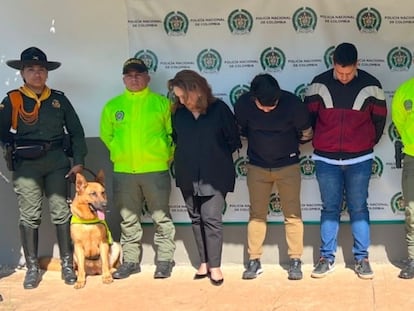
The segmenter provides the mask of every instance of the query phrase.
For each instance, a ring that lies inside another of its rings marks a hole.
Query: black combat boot
[[[75,284],[77,277],[74,270],[73,261],[73,254],[72,243],[70,235],[70,223],[59,224],[61,225],[56,225],[57,237],[60,255],[62,271],[61,276],[65,283],[69,285]]]
[[[410,258],[406,261],[405,266],[401,271],[399,275],[400,278],[407,279],[413,279],[414,277],[414,259]]]
[[[37,256],[38,248],[38,229],[34,229],[26,226],[21,223],[19,226],[21,238],[21,242],[23,247],[26,263],[27,270],[23,284],[25,289],[33,289],[37,287],[41,279],[41,274],[40,270]]]

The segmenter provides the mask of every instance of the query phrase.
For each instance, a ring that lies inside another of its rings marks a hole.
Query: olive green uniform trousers
[[[48,151],[44,156],[37,159],[18,159],[15,165],[15,170],[13,173],[13,178],[14,190],[17,196],[18,205],[20,212],[19,223],[36,230],[40,226],[41,220],[43,198],[45,195],[49,202],[49,209],[52,223],[56,225],[67,223],[70,219],[71,215],[70,209],[66,201],[67,193],[67,180],[65,177],[70,168],[70,161],[61,149],[56,149]]]
[[[151,217],[155,226],[154,243],[156,246],[157,261],[172,261],[176,246],[174,241],[175,233],[175,227],[172,220],[169,209],[169,201],[171,189],[171,179],[168,171],[161,172],[155,172],[138,174],[114,173],[113,180],[114,204],[119,211],[122,218],[121,227],[121,237],[120,241],[123,249],[123,262],[129,262],[138,263],[140,260],[142,244],[143,229],[141,223],[141,217],[144,213],[148,213]]]

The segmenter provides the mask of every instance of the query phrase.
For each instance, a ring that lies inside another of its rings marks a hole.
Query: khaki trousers
[[[288,254],[290,258],[300,258],[303,252],[303,224],[301,214],[300,197],[301,177],[299,164],[295,164],[290,166],[274,169],[267,169],[251,165],[248,165],[247,176],[247,185],[249,190],[250,202],[250,216],[248,226],[248,253],[251,260],[260,258],[263,252],[263,244],[265,239],[267,226],[267,218],[270,196],[275,185],[279,193],[282,210],[284,217],[285,231],[285,235],[288,248]]]

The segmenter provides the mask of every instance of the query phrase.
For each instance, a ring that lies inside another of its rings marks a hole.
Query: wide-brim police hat
[[[57,69],[61,64],[60,62],[52,61],[48,61],[45,53],[36,47],[30,47],[26,49],[21,53],[20,60],[12,60],[6,61],[7,65],[15,69],[22,70],[25,66],[32,65],[39,65],[45,67],[49,71]]]

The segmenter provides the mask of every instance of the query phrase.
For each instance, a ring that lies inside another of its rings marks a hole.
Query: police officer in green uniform
[[[43,196],[48,199],[51,218],[52,223],[56,225],[57,238],[60,252],[62,271],[62,277],[66,284],[74,284],[76,280],[76,275],[73,268],[73,253],[70,235],[70,223],[71,213],[66,201],[67,191],[67,177],[82,171],[87,149],[83,127],[72,105],[63,92],[50,89],[46,84],[49,71],[57,69],[61,63],[48,61],[46,54],[34,46],[22,51],[20,60],[11,60],[6,62],[7,65],[20,71],[24,84],[17,90],[10,91],[0,104],[0,141],[3,149],[9,151],[7,159],[9,169],[13,170],[13,182],[20,213],[19,226],[27,269],[23,285],[25,289],[36,288],[41,280],[41,276],[38,260],[38,229],[41,222],[41,216]],[[65,131],[69,135],[73,154],[73,167],[64,146]]]

